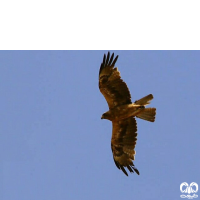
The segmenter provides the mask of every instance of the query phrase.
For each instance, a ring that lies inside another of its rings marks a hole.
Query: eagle
[[[124,174],[128,176],[128,174],[125,168],[127,168],[130,173],[136,172],[139,176],[139,172],[133,163],[136,153],[135,149],[137,138],[137,125],[135,117],[152,122],[155,122],[156,108],[146,108],[146,105],[150,104],[150,102],[153,98],[152,93],[132,103],[131,99],[131,95],[126,83],[121,79],[120,73],[115,65],[118,58],[118,54],[114,59],[114,54],[113,52],[110,58],[110,52],[108,52],[106,57],[104,53],[103,61],[100,66],[99,73],[99,87],[100,91],[106,99],[109,109],[109,110],[102,115],[101,119],[106,119],[112,121],[112,128],[111,149],[113,154],[113,158],[116,165],[118,169],[123,170]]]

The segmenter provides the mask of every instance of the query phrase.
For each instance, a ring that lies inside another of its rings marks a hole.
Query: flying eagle
[[[114,161],[118,169],[123,170],[124,174],[128,176],[128,174],[125,169],[126,166],[131,173],[135,171],[139,176],[139,170],[133,165],[133,160],[135,160],[135,153],[136,155],[135,147],[137,139],[137,125],[135,117],[137,117],[147,121],[154,122],[156,113],[156,108],[145,108],[145,106],[149,104],[153,97],[152,93],[138,100],[133,103],[131,101],[131,96],[128,88],[125,82],[121,78],[120,73],[116,67],[115,69],[115,64],[119,56],[114,57],[114,53],[110,56],[110,52],[108,52],[107,57],[104,53],[103,61],[101,64],[99,72],[99,87],[100,91],[103,95],[108,103],[109,110],[102,115],[101,119],[106,119],[112,121],[112,132],[111,147]]]

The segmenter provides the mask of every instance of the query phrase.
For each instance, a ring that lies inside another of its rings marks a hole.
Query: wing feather
[[[114,53],[113,53],[108,64],[108,66],[110,66],[112,62],[114,57]]]
[[[139,176],[139,171],[134,167],[133,161],[135,158],[135,147],[137,139],[137,125],[136,121],[134,117],[132,117],[119,121],[114,121],[112,122],[113,126],[112,138],[111,143],[111,147],[113,154],[113,158],[116,165],[119,169],[121,169],[128,177],[128,175],[124,167],[127,167],[128,169],[131,173],[135,171]]]
[[[108,65],[109,60],[110,56],[110,52],[108,52],[106,62],[105,64]]]
[[[120,73],[117,69],[118,68],[114,68],[116,62],[118,58],[118,56],[117,55],[113,61],[114,55],[114,53],[113,53],[110,58],[110,52],[108,52],[107,57],[104,53],[103,61],[101,64],[99,72],[99,88],[101,92],[105,98],[107,102],[110,109],[114,108],[116,106],[127,104],[131,103],[131,96],[128,88],[126,84],[121,78]]]

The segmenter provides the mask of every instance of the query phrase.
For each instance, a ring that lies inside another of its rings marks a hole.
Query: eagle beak
[[[102,115],[101,118],[102,119],[104,119]]]

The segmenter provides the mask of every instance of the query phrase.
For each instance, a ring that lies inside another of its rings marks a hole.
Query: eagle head
[[[107,119],[111,121],[112,117],[109,111],[105,113],[101,116],[101,119]]]

